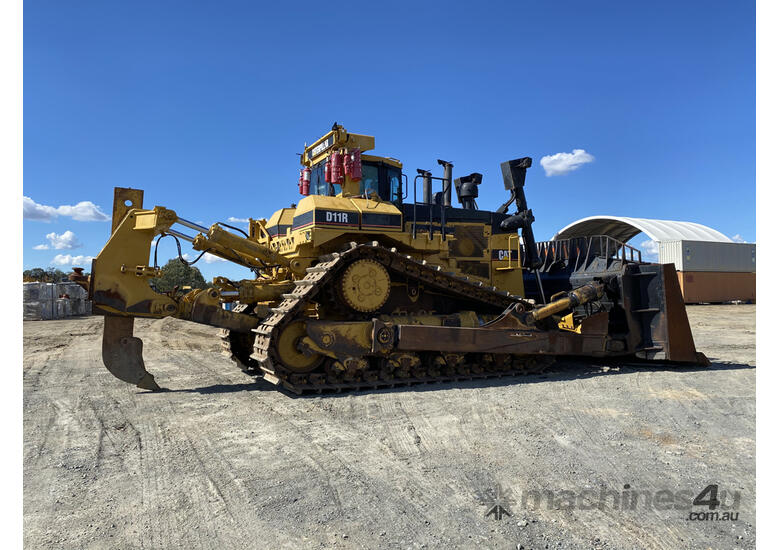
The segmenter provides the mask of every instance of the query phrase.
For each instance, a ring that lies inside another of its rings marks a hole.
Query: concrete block
[[[56,285],[50,283],[32,282],[23,283],[23,302],[42,302],[54,300],[54,294]]]
[[[40,301],[23,302],[23,320],[47,320],[52,319],[54,315],[53,306],[53,302],[49,301],[42,302]]]
[[[40,299],[40,288],[41,284],[37,282],[24,282],[23,285],[23,302],[38,302]]]
[[[72,312],[73,315],[84,315],[86,312],[86,300],[82,299],[74,299],[76,300],[71,300]]]
[[[60,319],[68,317],[72,315],[72,307],[70,299],[58,299],[55,301],[56,305],[56,318]]]
[[[71,299],[80,299],[86,297],[86,292],[81,286],[76,283],[70,282],[65,283],[56,283],[56,297],[59,298],[60,296],[67,295]]]
[[[50,301],[57,298],[56,291],[56,284],[52,283],[41,283],[41,301],[46,300]]]

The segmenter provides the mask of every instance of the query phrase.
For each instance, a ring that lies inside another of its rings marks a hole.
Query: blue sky
[[[755,241],[755,7],[747,2],[617,2],[397,3],[380,5],[237,2],[26,2],[24,11],[24,192],[33,218],[24,220],[24,267],[49,266],[57,255],[96,256],[109,235],[108,221],[85,221],[110,214],[113,186],[144,188],[147,206],[165,205],[188,219],[210,223],[230,218],[268,217],[277,209],[297,201],[297,153],[339,121],[350,131],[376,135],[377,153],[402,159],[408,175],[423,167],[438,175],[437,157],[455,162],[455,177],[477,171],[485,174],[478,203],[492,210],[506,199],[498,165],[509,158],[533,156],[526,187],[540,241],[581,216],[604,214],[693,221]],[[562,175],[546,176],[540,158],[582,149],[593,159]],[[204,275],[249,276],[249,272],[231,264],[199,262]],[[174,253],[172,242],[161,245],[162,257]]]

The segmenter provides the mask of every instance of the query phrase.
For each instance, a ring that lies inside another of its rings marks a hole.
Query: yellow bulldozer
[[[219,222],[205,228],[162,206],[144,209],[141,189],[115,188],[111,238],[93,262],[89,278],[76,269],[70,277],[87,288],[95,314],[105,315],[102,355],[105,366],[117,378],[146,389],[160,389],[144,365],[141,340],[133,336],[134,318],[175,317],[218,327],[224,350],[242,370],[297,393],[373,388],[540,372],[558,356],[617,358],[674,364],[709,364],[705,356],[696,352],[673,266],[642,262],[640,251],[606,236],[536,243],[532,230],[533,214],[526,203],[524,185],[531,158],[525,157],[501,163],[502,178],[510,198],[495,211],[478,209],[477,200],[483,175],[474,173],[453,179],[453,163],[441,159],[442,176],[418,169],[411,182],[397,159],[366,154],[374,148],[373,136],[352,134],[336,123],[330,132],[303,149],[298,184],[302,197],[296,205],[276,211],[269,219],[250,219],[245,230]],[[182,293],[157,293],[149,281],[161,274],[156,259],[157,243],[166,235],[175,239],[182,262],[181,243],[249,268],[255,277],[238,281],[216,276],[210,288]],[[453,190],[460,206],[452,205]]]

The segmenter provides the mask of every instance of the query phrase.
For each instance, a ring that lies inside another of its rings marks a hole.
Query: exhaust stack
[[[438,159],[437,161],[439,165],[443,166],[442,198],[443,206],[451,206],[452,177],[453,163],[444,160]]]
[[[418,174],[422,177],[422,202],[426,204],[433,204],[432,187],[432,173],[429,171],[421,169],[417,169]]]

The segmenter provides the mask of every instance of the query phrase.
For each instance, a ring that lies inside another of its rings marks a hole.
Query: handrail
[[[416,196],[418,178],[426,177],[432,180],[447,181],[443,178],[430,175],[423,176],[422,174],[418,174],[413,181],[413,217],[412,238],[416,239],[417,211],[417,205],[429,205],[429,240],[433,240],[433,212],[435,203],[418,202]],[[446,232],[446,206],[442,201],[441,205],[440,230],[442,241],[447,241]]]
[[[541,270],[545,270],[558,261],[565,260],[572,262],[575,270],[586,265],[593,258],[597,256],[616,259],[622,262],[643,263],[641,250],[608,235],[595,235],[591,236],[575,237],[567,239],[548,241],[540,241],[536,243],[538,256],[542,261]],[[525,252],[524,248],[518,255],[521,261]]]

